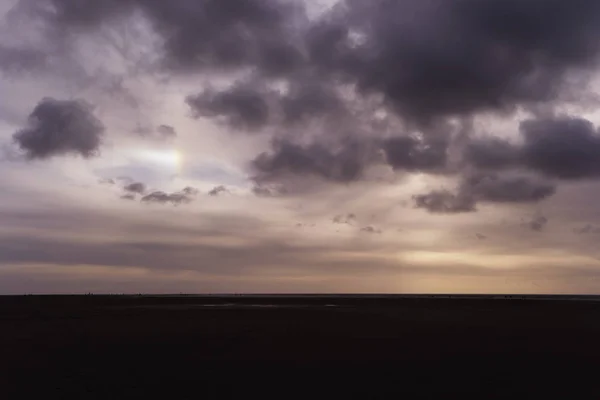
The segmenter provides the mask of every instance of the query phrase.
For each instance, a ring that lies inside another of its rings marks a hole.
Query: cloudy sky
[[[596,0],[239,0],[0,0],[0,293],[333,292],[600,293],[600,95],[600,3]]]

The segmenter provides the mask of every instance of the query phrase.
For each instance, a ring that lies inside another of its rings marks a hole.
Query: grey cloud
[[[135,194],[131,194],[132,193],[128,194],[125,194],[119,197],[122,199],[127,200],[135,200],[136,197]]]
[[[50,0],[44,7],[39,4],[34,4],[38,7],[34,10],[46,18],[58,27],[72,27],[77,29],[81,29],[99,26],[102,23],[112,18],[131,12],[135,1],[127,0],[123,1],[117,0],[101,0],[82,5],[76,1],[68,0]]]
[[[162,140],[169,140],[174,138],[178,135],[174,127],[167,125],[160,125],[155,128],[138,124],[138,126],[132,131],[142,137],[147,139]]]
[[[480,201],[500,203],[537,202],[553,195],[556,190],[552,184],[529,177],[519,176],[504,176],[496,174],[478,174],[465,179],[460,190],[470,195]]]
[[[538,1],[496,0],[434,0],[430,1],[410,0],[392,2],[388,0],[363,1],[349,0],[345,10],[332,17],[333,22],[320,30],[329,34],[320,39],[318,50],[311,53],[313,62],[356,81],[363,91],[381,93],[404,116],[420,122],[451,115],[466,115],[485,110],[511,111],[516,107],[548,102],[558,99],[566,85],[566,73],[573,67],[587,67],[595,62],[598,54],[598,36],[600,16],[600,5],[593,0],[579,0],[566,4],[561,0],[547,0],[541,8]],[[352,44],[351,36],[358,34],[362,40]]]
[[[525,139],[524,153],[525,163],[528,167],[550,176],[566,179],[576,179],[600,176],[600,136],[592,123],[588,120],[577,118],[560,118],[544,120],[531,120],[522,122],[520,130]]]
[[[230,191],[225,187],[226,186],[220,185],[215,187],[211,190],[208,193],[209,196],[217,196],[222,193],[226,193]]]
[[[152,270],[173,271],[184,270],[215,274],[216,277],[232,274],[236,276],[257,273],[257,266],[261,272],[265,268],[273,267],[276,273],[279,266],[284,265],[303,274],[308,270],[346,274],[351,270],[369,273],[383,265],[378,261],[365,271],[365,259],[356,260],[352,252],[373,250],[373,244],[358,240],[350,245],[343,243],[300,244],[294,240],[289,242],[281,235],[273,236],[265,232],[265,222],[250,216],[218,214],[204,214],[201,219],[192,223],[186,223],[179,218],[169,219],[170,211],[151,219],[132,217],[131,213],[117,213],[106,208],[90,210],[65,205],[55,207],[50,214],[45,210],[35,212],[27,211],[0,211],[4,231],[0,243],[0,265],[68,265],[80,267],[91,266],[137,267]],[[341,260],[332,260],[323,256],[332,252],[351,252]],[[227,240],[231,238],[247,238],[253,240],[238,242],[232,246]],[[385,263],[385,269],[397,269],[397,262]],[[223,246],[215,245],[214,238],[223,238]]]
[[[298,3],[270,0],[235,0],[227,3],[215,0],[194,1],[180,0],[166,3],[159,0],[136,1],[154,23],[159,33],[165,38],[164,49],[166,65],[172,69],[183,70],[208,68],[227,69],[246,67],[258,67],[265,73],[277,75],[294,69],[302,58],[293,35],[293,21],[303,17],[303,9]]]
[[[170,203],[174,205],[177,205],[191,202],[193,199],[184,193],[167,193],[160,191],[155,191],[141,198],[141,202],[146,203],[156,203],[165,204]]]
[[[274,197],[288,193],[284,186],[278,185],[273,185],[255,184],[252,188],[252,193],[258,197]]]
[[[131,177],[125,176],[120,176],[115,179],[118,181],[124,182],[131,183],[134,181]]]
[[[0,70],[9,74],[32,70],[38,70],[44,67],[47,62],[48,56],[39,50],[25,47],[14,47],[4,46],[0,44]]]
[[[489,169],[502,169],[514,167],[520,164],[521,157],[520,148],[516,145],[505,140],[495,137],[481,138],[475,139],[467,145],[464,153],[465,159],[471,164],[478,168]]]
[[[424,209],[431,213],[438,214],[453,214],[471,212],[476,211],[476,200],[470,196],[461,193],[455,194],[446,190],[435,190],[425,194],[413,196],[414,203],[416,208]]]
[[[74,33],[84,30],[93,30],[113,20],[131,15],[136,10],[147,17],[156,32],[162,39],[162,63],[164,68],[184,72],[201,69],[228,70],[245,67],[259,67],[265,74],[278,75],[294,69],[302,60],[298,42],[294,34],[294,27],[306,17],[303,8],[299,3],[276,0],[234,0],[226,2],[214,0],[175,0],[167,2],[160,0],[98,0],[84,6],[70,0],[51,0],[52,12],[45,11],[42,7],[38,7],[38,15],[44,15],[51,28]]]
[[[258,181],[272,181],[284,178],[289,175],[311,176],[334,182],[347,183],[360,179],[365,169],[373,161],[373,156],[362,143],[349,141],[335,148],[330,148],[324,145],[316,143],[307,146],[303,146],[284,140],[273,142],[273,153],[263,153],[253,160],[252,165],[257,174],[255,178]]]
[[[213,89],[208,89],[197,95],[188,96],[185,101],[193,111],[193,116],[197,118],[201,117],[212,118],[222,121],[235,128],[247,130],[256,130],[265,126],[269,120],[269,107],[265,97],[268,95],[263,91],[254,87],[243,84],[237,84],[232,87],[223,91],[216,91]]]
[[[314,77],[301,77],[291,76],[288,90],[279,91],[268,89],[260,79],[244,80],[239,81],[228,88],[220,90],[209,88],[196,95],[191,95],[186,98],[186,102],[191,109],[193,118],[209,118],[227,125],[232,128],[247,131],[257,131],[268,126],[274,126],[283,129],[301,124],[321,117],[330,119],[334,117],[338,118],[349,115],[345,105],[339,96],[334,85],[329,85]]]
[[[590,224],[588,224],[580,228],[576,228],[572,231],[577,234],[596,234],[600,233],[600,228]]]
[[[491,169],[523,168],[538,172],[547,176],[562,179],[569,180],[600,177],[600,135],[592,123],[586,119],[571,117],[557,117],[544,119],[532,119],[521,122],[519,131],[523,140],[521,144],[514,144],[495,138],[479,139],[468,146],[465,156],[467,161],[477,167]]]
[[[382,145],[388,164],[395,170],[418,171],[432,172],[443,171],[446,166],[448,142],[447,138],[437,138],[427,142],[421,139],[409,136],[396,137],[385,140]]]
[[[361,228],[361,232],[363,232],[375,234],[381,234],[382,232],[382,231],[372,226],[369,226]]]
[[[532,218],[528,223],[527,221],[527,226],[532,230],[539,232],[543,230],[547,224],[548,223],[548,219],[542,215],[537,215]]]
[[[477,239],[482,240],[488,239],[487,238],[487,236],[480,233],[476,233],[476,235]]]
[[[381,94],[388,104],[406,118],[422,122],[445,116],[467,115],[486,110],[511,111],[517,107],[552,102],[563,97],[565,91],[576,90],[566,79],[570,71],[591,67],[597,59],[599,44],[597,39],[600,28],[600,5],[594,0],[575,0],[565,4],[563,0],[547,0],[541,8],[537,0],[406,0],[393,2],[389,0],[348,0],[315,22],[309,23],[302,3],[279,0],[234,0],[227,2],[212,0],[191,1],[187,0],[99,0],[83,6],[70,0],[52,0],[53,12],[39,12],[52,26],[64,31],[92,30],[114,19],[131,15],[136,9],[147,17],[155,31],[162,39],[162,54],[165,66],[175,71],[253,69],[262,77],[292,77],[299,70],[317,75],[326,87],[330,82],[356,84],[362,94]]]
[[[29,159],[44,159],[59,155],[77,154],[87,158],[97,155],[104,132],[104,127],[101,121],[94,116],[92,107],[84,101],[76,100],[58,100],[51,98],[44,98],[37,105],[29,116],[28,127],[17,131],[12,138]]]
[[[449,172],[450,134],[427,135],[439,121],[451,117],[466,118],[480,112],[507,112],[579,99],[586,89],[585,73],[595,67],[599,53],[600,5],[596,0],[546,0],[541,8],[538,0],[402,0],[346,1],[317,21],[308,22],[302,3],[273,0],[233,0],[229,2],[213,0],[102,0],[82,6],[69,0],[51,0],[56,12],[43,14],[50,25],[68,34],[97,28],[101,25],[139,10],[161,39],[163,66],[174,72],[195,71],[244,72],[247,79],[223,90],[211,89],[186,97],[194,116],[214,119],[244,130],[258,130],[282,121],[291,124],[349,111],[357,128],[353,135],[366,142],[372,141],[373,129],[363,129],[376,113],[364,104],[378,103],[375,109],[388,111],[403,122],[417,123],[425,134],[423,139],[409,136],[390,138],[376,145],[369,144],[332,146],[322,139],[300,145],[291,140],[294,129],[280,129],[285,138],[250,163],[258,185],[285,180],[289,175],[311,176],[334,182],[348,183],[360,179],[373,160],[373,146],[384,152],[389,165],[397,171],[437,173]],[[599,145],[595,130],[582,120],[571,119],[526,121],[520,126],[524,144],[478,140],[467,146],[465,156],[470,165],[490,170],[510,168],[529,169],[554,178],[573,179],[600,176]],[[554,189],[540,183],[503,180],[477,188],[479,198],[467,201],[513,202],[548,197]],[[441,204],[451,203],[450,209],[462,209],[463,196],[454,201],[446,194]],[[287,93],[275,93],[274,83],[290,86]],[[310,133],[330,138],[330,132],[325,129]],[[357,88],[351,96],[340,96],[348,88]],[[568,145],[564,145],[564,134],[569,135]],[[357,113],[351,106],[363,108]]]
[[[326,84],[313,78],[308,80],[293,81],[290,89],[287,94],[279,99],[281,106],[285,122],[289,124],[301,123],[307,120],[324,116],[341,115],[346,114],[345,105],[336,92],[335,86]]]
[[[166,138],[171,138],[177,136],[177,132],[176,132],[175,128],[169,125],[166,125],[162,124],[164,125],[159,125],[157,128],[157,133],[163,137]]]
[[[291,269],[304,273],[308,270],[315,272],[325,269],[332,274],[364,271],[365,260],[356,261],[349,258],[342,261],[323,260],[320,255],[333,251],[344,251],[348,249],[340,246],[299,246],[280,240],[265,241],[258,244],[222,247],[201,243],[179,243],[157,240],[138,240],[134,239],[117,243],[113,241],[107,242],[62,240],[58,238],[43,238],[12,235],[4,237],[0,244],[0,260],[3,264],[22,265],[40,264],[84,267],[91,266],[136,267],[156,271],[196,271],[221,279],[226,276],[260,276],[260,268],[283,265]],[[393,271],[397,264],[378,261],[371,266],[371,273],[374,266],[378,269]],[[197,232],[190,235],[198,238],[211,237],[210,233]]]
[[[349,214],[342,214],[334,216],[333,220],[333,223],[338,224],[346,224],[351,225],[355,223],[357,219],[356,215],[352,213],[347,213]]]
[[[424,209],[432,213],[455,213],[472,212],[477,210],[476,206],[479,202],[496,203],[533,203],[541,201],[555,194],[555,187],[548,183],[534,178],[523,176],[506,176],[495,174],[475,174],[462,179],[455,193],[447,190],[435,190],[426,194],[418,195],[413,197],[416,207]]]
[[[125,185],[123,189],[127,192],[141,194],[145,193],[147,188],[145,184],[140,182],[135,182]]]
[[[190,196],[194,196],[198,194],[199,193],[198,189],[188,186],[181,190],[181,192],[184,194]]]
[[[101,180],[100,178],[98,182],[101,184],[108,185],[115,185],[116,183],[117,182],[113,179],[109,178],[102,178]]]

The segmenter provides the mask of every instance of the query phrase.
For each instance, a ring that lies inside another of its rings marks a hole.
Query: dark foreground
[[[475,394],[482,398],[520,398],[525,395],[548,398],[600,398],[600,303],[593,298],[513,299],[417,297],[262,297],[28,296],[0,298],[0,399],[33,398],[125,399],[140,398],[177,399],[242,398],[267,397],[312,399],[385,398],[449,398],[456,395]]]

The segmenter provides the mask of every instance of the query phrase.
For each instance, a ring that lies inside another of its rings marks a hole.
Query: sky
[[[600,63],[600,2],[594,0],[233,0],[0,0],[0,294],[47,293],[542,293],[600,294],[600,98],[598,94]]]

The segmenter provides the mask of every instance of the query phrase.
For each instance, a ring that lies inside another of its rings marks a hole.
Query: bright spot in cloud
[[[176,169],[180,169],[182,162],[182,156],[180,152],[174,149],[169,150],[143,150],[138,153],[138,157],[145,161]]]

